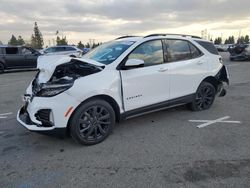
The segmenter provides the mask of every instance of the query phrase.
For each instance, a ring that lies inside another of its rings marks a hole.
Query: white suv
[[[19,111],[17,115],[17,120],[28,129],[34,131],[41,132],[62,130],[70,133],[74,140],[80,143],[88,145],[96,144],[102,141],[112,132],[115,122],[165,108],[174,106],[187,104],[190,109],[196,111],[209,109],[214,101],[216,95],[224,96],[226,92],[223,86],[223,82],[229,83],[226,67],[222,64],[221,57],[212,43],[193,36],[155,34],[143,37],[121,37],[113,41],[104,44],[96,48],[81,58],[43,56],[39,57],[38,64],[39,72],[28,88],[24,96],[25,104]]]

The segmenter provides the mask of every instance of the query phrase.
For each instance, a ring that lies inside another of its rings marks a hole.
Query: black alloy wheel
[[[112,131],[113,127],[115,123],[115,114],[112,107],[105,101],[99,100],[95,100],[97,101],[91,101],[87,103],[82,105],[76,112],[73,116],[73,118],[70,126],[71,130],[71,134],[74,139],[75,140],[80,143],[86,145],[91,145],[99,143],[105,139]]]
[[[209,109],[212,105],[214,101],[216,93],[215,88],[213,85],[207,82],[202,82],[199,87],[196,93],[196,96],[194,101],[193,102],[189,104],[190,109],[194,111],[199,111]]]

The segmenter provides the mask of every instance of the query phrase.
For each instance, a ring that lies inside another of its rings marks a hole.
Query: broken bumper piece
[[[17,121],[23,126],[29,130],[33,132],[39,133],[47,135],[52,135],[57,136],[61,138],[66,136],[66,128],[55,128],[54,126],[50,127],[41,127],[41,125],[35,123],[31,121],[31,120],[28,113],[25,108],[27,108],[24,106],[18,111],[17,116]]]

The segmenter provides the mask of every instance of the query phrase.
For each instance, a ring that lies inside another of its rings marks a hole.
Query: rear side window
[[[18,54],[18,48],[14,47],[7,47],[6,50],[6,54]]]
[[[197,50],[197,46],[196,48],[193,44],[189,43],[189,45],[191,53],[191,57],[193,58],[197,58],[201,56],[202,56],[202,54],[200,50],[198,48]]]
[[[219,55],[219,54],[216,48],[213,43],[204,41],[197,41],[199,40],[195,41],[202,46],[204,48],[211,53],[215,55]]]
[[[170,40],[165,40],[165,44],[167,49],[167,62],[171,62],[185,60],[191,59],[191,57],[189,45],[187,41],[181,40],[176,40],[168,39]]]
[[[0,48],[0,54],[4,54],[3,48]]]

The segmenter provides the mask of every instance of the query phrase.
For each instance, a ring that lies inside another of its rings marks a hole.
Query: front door
[[[121,74],[123,91],[123,96],[125,111],[133,110],[138,108],[147,106],[165,101],[169,99],[169,87],[170,81],[168,72],[169,68],[169,64],[164,63],[163,53],[162,42],[161,40],[155,40],[146,42],[138,46],[128,57],[128,59],[140,59],[144,61],[144,67],[140,67],[127,70],[121,70]]]

